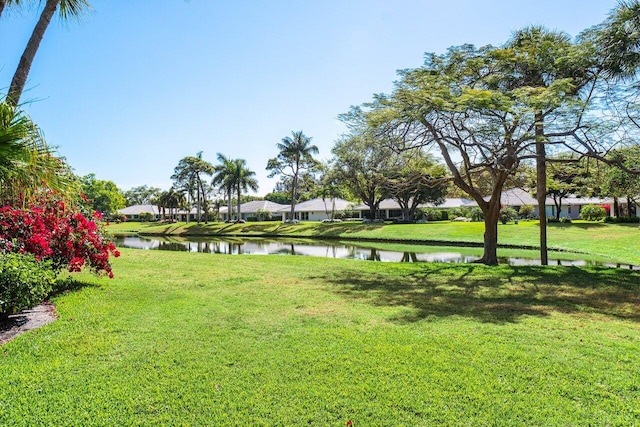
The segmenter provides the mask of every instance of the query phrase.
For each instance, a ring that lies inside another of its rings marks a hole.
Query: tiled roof
[[[288,207],[288,205],[284,205],[264,200],[255,200],[257,201],[252,201],[241,204],[241,213],[254,213],[260,210],[265,210],[274,213]],[[220,213],[226,213],[228,208],[225,205],[220,208]],[[237,210],[237,206],[233,206],[231,211],[236,212]]]
[[[118,210],[118,213],[126,215],[139,215],[142,213],[150,213],[154,215],[159,215],[158,207],[154,205],[145,204],[143,205],[135,205],[131,206]]]
[[[338,198],[333,199],[327,198],[328,199],[317,198],[295,204],[295,212],[321,212],[334,210],[338,211],[346,209],[352,205],[352,203],[346,200]],[[284,212],[290,211],[290,207],[285,207],[279,211]],[[335,200],[335,205],[332,204]]]

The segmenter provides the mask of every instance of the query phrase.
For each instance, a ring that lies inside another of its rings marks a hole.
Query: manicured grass
[[[24,334],[0,348],[0,425],[293,425],[344,426],[349,419],[356,426],[425,425],[634,425],[640,422],[640,272],[608,268],[531,267],[434,264],[375,263],[307,257],[235,256],[154,251],[123,250],[123,256],[114,261],[115,280],[101,279],[88,275],[77,276],[85,288],[54,298],[61,319],[43,328]]]
[[[135,232],[154,234],[215,235],[222,234],[248,236],[273,235],[296,237],[326,237],[335,238],[455,242],[469,242],[482,243],[484,227],[483,223],[458,223],[444,221],[424,224],[372,224],[350,223],[325,224],[317,222],[305,222],[293,225],[276,222],[265,222],[238,224],[213,223],[209,224],[182,223],[159,225],[152,223],[125,223],[110,225],[109,230],[116,233]],[[548,244],[550,249],[583,252],[614,262],[640,264],[640,229],[637,224],[610,224],[580,221],[569,224],[548,224]],[[537,221],[522,221],[518,224],[499,225],[499,244],[529,247],[539,247],[539,227]]]

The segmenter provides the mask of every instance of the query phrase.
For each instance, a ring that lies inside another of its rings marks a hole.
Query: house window
[[[570,204],[568,207],[568,213],[569,215],[572,214],[572,207]]]
[[[300,212],[300,220],[306,221],[304,220],[309,220],[309,212]]]

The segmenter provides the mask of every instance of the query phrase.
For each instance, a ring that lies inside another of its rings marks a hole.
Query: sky
[[[246,160],[248,167],[256,173],[260,188],[255,196],[271,192],[278,178],[267,178],[266,161],[279,153],[275,145],[292,132],[302,130],[319,149],[319,160],[330,159],[332,146],[345,129],[337,116],[371,99],[374,93],[390,93],[399,70],[421,66],[426,52],[445,53],[448,47],[469,43],[479,46],[504,44],[516,30],[529,25],[540,25],[575,36],[588,27],[601,23],[618,2],[612,0],[140,0],[89,0],[93,7],[75,21],[52,21],[35,59],[21,107],[42,130],[48,141],[79,175],[94,173],[97,179],[114,181],[123,192],[140,184],[169,189],[173,172],[180,159],[201,152],[204,159],[216,164],[216,153]],[[34,6],[5,11],[0,20],[0,93],[4,95],[40,11]]]

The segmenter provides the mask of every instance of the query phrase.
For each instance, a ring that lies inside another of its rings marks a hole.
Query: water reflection
[[[135,236],[126,236],[114,238],[117,246],[122,247],[149,250],[165,250],[237,255],[247,254],[258,255],[276,254],[281,255],[308,256],[364,260],[386,262],[414,262],[470,263],[479,259],[482,253],[482,249],[476,249],[474,253],[465,253],[453,251],[448,248],[419,245],[410,246],[416,251],[396,251],[384,249],[377,247],[366,247],[341,242],[309,240],[292,241],[256,238],[244,239],[219,239],[197,240],[154,238]],[[562,259],[549,259],[549,265],[575,266],[598,265],[639,270],[640,267],[626,264],[604,264],[593,261]],[[540,265],[540,260],[533,256],[529,257],[500,257],[500,263],[512,265]],[[467,252],[475,250],[467,248]]]

